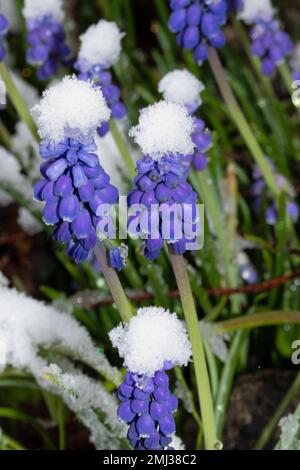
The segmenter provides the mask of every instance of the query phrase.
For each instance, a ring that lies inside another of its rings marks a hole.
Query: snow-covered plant
[[[45,2],[38,0],[25,0],[23,11],[28,31],[27,38],[29,45],[27,56],[28,61],[30,64],[38,66],[38,77],[42,80],[47,80],[57,73],[60,63],[66,61],[70,55],[70,49],[66,42],[65,33],[63,27],[64,16],[63,5],[63,0],[48,0]]]
[[[90,26],[84,34],[80,36],[80,47],[75,68],[78,72],[78,77],[83,80],[93,80],[94,83],[101,88],[107,104],[111,111],[112,118],[121,119],[125,117],[126,113],[126,109],[120,98],[120,89],[116,85],[112,83],[112,76],[108,69],[112,67],[118,60],[121,52],[121,40],[124,35],[119,29],[116,23],[104,20],[100,20],[97,24]],[[107,134],[109,127],[108,121],[104,121],[98,128],[98,134],[102,137]]]
[[[120,383],[121,377],[118,371],[110,365],[108,361],[94,344],[87,330],[76,321],[73,317],[54,308],[7,287],[7,280],[2,276],[0,280],[0,318],[1,328],[0,351],[0,372],[9,367],[28,372],[33,376],[41,387],[54,393],[59,394],[68,406],[91,432],[91,439],[97,448],[120,448],[121,442],[125,435],[125,429],[119,422],[117,418],[117,404],[115,399],[103,386],[100,381],[91,378],[80,370],[78,363],[86,364],[97,372],[103,377],[116,385]],[[57,363],[52,363],[54,357]]]
[[[262,72],[267,76],[272,75],[275,71],[277,66],[283,63],[287,57],[293,52],[293,44],[288,34],[281,30],[279,22],[275,17],[276,11],[272,5],[271,0],[244,0],[243,7],[239,12],[238,18],[253,26],[251,31],[252,49],[252,53],[261,60]]]
[[[124,380],[118,390],[118,396],[121,402],[118,411],[119,418],[129,425],[128,438],[132,447],[138,450],[144,450],[148,449],[155,450],[170,449],[175,430],[175,422],[172,414],[177,410],[178,401],[176,396],[171,393],[169,387],[169,379],[166,371],[176,366],[187,366],[191,356],[191,347],[184,324],[177,318],[176,314],[158,307],[146,307],[138,310],[136,315],[127,324],[121,324],[109,333],[113,346],[117,348],[127,370]]]
[[[90,440],[98,450],[105,449],[117,450],[125,447],[126,427],[118,418],[117,413],[117,401],[113,395],[109,393],[99,381],[91,378],[81,372],[77,369],[68,365],[65,372],[56,364],[52,364],[41,371],[42,379],[42,386],[61,397],[64,401],[86,428],[90,430]]]
[[[300,450],[300,407],[299,405],[294,414],[290,414],[282,418],[279,423],[279,427],[281,428],[281,433],[280,440],[274,450]]]
[[[40,353],[40,349],[53,350],[89,365],[105,377],[117,384],[120,379],[119,373],[111,367],[105,357],[101,354],[93,343],[90,336],[85,328],[79,325],[77,321],[68,314],[60,312],[53,307],[48,306],[17,291],[1,285],[0,306],[1,332],[1,347],[0,364],[1,370],[9,366],[25,370],[31,373],[37,378],[40,374],[42,368],[48,366],[48,360]]]
[[[165,75],[159,83],[159,92],[162,93],[165,101],[176,103],[186,107],[187,111],[192,115],[198,110],[202,103],[200,95],[205,88],[202,82],[187,70],[175,70]],[[192,138],[196,148],[193,157],[193,165],[197,171],[203,171],[207,164],[207,158],[206,154],[212,144],[211,132],[206,126],[203,120],[197,117],[194,117],[194,128]]]
[[[240,10],[238,17],[247,23],[252,24],[256,18],[261,17],[266,17],[270,18],[274,16],[275,10],[273,7],[271,0],[243,0],[242,4],[242,8]]]
[[[53,238],[62,243],[68,243],[68,252],[76,262],[85,261],[96,244],[99,227],[99,222],[109,221],[111,217],[107,210],[108,205],[112,205],[118,201],[118,190],[110,182],[110,178],[103,169],[96,153],[97,148],[94,138],[97,127],[109,119],[110,113],[100,88],[89,81],[82,81],[74,77],[65,77],[62,82],[45,91],[40,104],[32,108],[37,120],[40,135],[43,139],[40,146],[40,155],[45,161],[41,167],[42,180],[35,185],[35,199],[45,202],[43,217],[45,224],[54,226]],[[103,212],[103,204],[107,209]]]
[[[138,125],[130,130],[130,134],[143,151],[143,156],[137,163],[137,170],[138,174],[134,181],[135,186],[128,196],[128,204],[134,213],[130,216],[129,225],[129,234],[146,238],[144,252],[147,259],[152,260],[158,257],[165,241],[173,247],[175,252],[182,254],[187,250],[188,241],[193,242],[195,238],[195,226],[199,220],[199,215],[197,207],[197,195],[187,180],[195,145],[192,139],[192,134],[194,130],[194,120],[188,113],[185,107],[178,104],[162,101],[156,104],[141,110]],[[167,220],[171,223],[165,229],[161,221]],[[189,210],[184,213],[183,206],[188,206]],[[174,220],[170,214],[170,210],[175,212]],[[136,206],[140,206],[140,210],[135,211]]]

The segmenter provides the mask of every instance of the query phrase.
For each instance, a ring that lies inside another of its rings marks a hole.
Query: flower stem
[[[131,305],[130,304],[125,293],[118,276],[115,270],[111,268],[108,264],[105,249],[102,243],[98,241],[94,249],[94,253],[100,265],[102,273],[109,288],[112,296],[122,319],[125,322],[129,321],[133,314]]]
[[[210,383],[204,351],[204,347],[194,300],[188,277],[184,258],[180,255],[174,254],[170,247],[169,252],[171,262],[178,286],[187,325],[189,335],[192,346],[195,372],[200,406],[203,425],[205,444],[207,450],[212,450],[216,449],[216,441],[215,421],[212,397]]]
[[[218,393],[215,406],[216,414],[216,421],[217,435],[219,439],[221,439],[226,413],[227,406],[232,385],[236,369],[241,346],[242,346],[243,340],[246,338],[247,332],[242,332],[238,331],[235,335],[232,341],[228,356],[224,367],[222,371]]]
[[[253,157],[260,168],[268,186],[276,198],[279,196],[279,189],[277,185],[268,163],[265,158],[264,154],[254,135],[252,130],[245,117],[236,99],[228,82],[225,71],[222,65],[216,50],[209,46],[209,62],[220,91],[227,106],[236,125],[244,139]]]
[[[129,172],[130,179],[133,179],[136,175],[135,165],[130,154],[127,146],[117,126],[116,122],[112,119],[110,121],[110,129],[115,142],[124,162]]]
[[[12,145],[11,138],[10,134],[8,130],[1,119],[0,120],[0,140],[9,151],[12,151]]]
[[[222,253],[223,260],[225,264],[227,272],[227,282],[229,286],[233,287],[235,286],[236,278],[235,271],[232,258],[230,251],[230,245],[226,235],[226,231],[224,227],[221,219],[221,215],[220,208],[217,201],[216,196],[210,184],[211,178],[206,169],[202,172],[197,172],[200,188],[202,193],[203,201],[205,205],[208,209],[209,215],[212,221],[216,234],[217,235]]]
[[[286,87],[290,94],[292,91],[292,85],[293,81],[288,67],[285,61],[284,63],[279,64],[278,67],[279,70],[282,78],[284,82]]]
[[[25,123],[30,131],[37,142],[39,142],[39,137],[37,131],[36,125],[29,112],[26,104],[22,96],[15,85],[15,84],[8,69],[3,62],[0,65],[0,74],[4,82],[9,96],[14,106],[20,117]]]

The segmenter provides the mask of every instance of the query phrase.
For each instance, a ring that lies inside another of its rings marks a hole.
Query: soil
[[[267,424],[295,378],[295,371],[273,369],[275,370],[264,370],[249,374],[243,375],[238,378],[231,394],[227,415],[223,441],[225,450],[252,450],[264,427]],[[267,447],[269,449],[273,449],[277,442],[279,437],[279,428],[277,428],[272,438]],[[291,404],[286,413],[293,412],[300,400],[300,393]]]
[[[50,279],[57,267],[47,247],[48,240],[44,234],[33,236],[28,235],[17,223],[18,211],[18,206],[14,204],[0,208],[0,270],[10,280],[12,284],[25,291],[30,295],[38,298],[42,296],[38,286],[45,284],[50,283]]]

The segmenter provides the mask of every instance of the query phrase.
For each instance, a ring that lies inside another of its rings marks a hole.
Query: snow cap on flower
[[[199,95],[205,88],[202,82],[187,70],[185,69],[183,70],[175,70],[171,72],[166,74],[159,83],[158,89],[163,95],[164,100],[175,103],[183,105],[190,105],[197,102],[199,107],[202,102]]]
[[[142,151],[145,155],[149,154],[154,159],[159,159],[165,155],[170,154],[188,154],[192,153],[194,149],[194,145],[191,138],[194,123],[193,118],[189,115],[187,111],[183,106],[173,103],[168,103],[164,101],[160,101],[141,110],[138,125],[132,128],[129,132],[130,137],[133,137],[135,141],[140,147]]]
[[[162,308],[154,307],[146,307],[138,310],[136,315],[127,324],[121,324],[110,332],[109,336],[112,343],[118,350],[120,357],[124,358],[124,364],[132,373],[145,374],[150,377],[154,375],[156,371],[163,369],[166,362],[170,363],[174,366],[180,366],[187,365],[191,356],[191,345],[183,322],[179,320],[176,314]]]
[[[79,60],[86,61],[90,66],[97,65],[101,65],[106,67],[110,67],[118,61],[121,51],[121,40],[125,33],[121,33],[116,23],[104,20],[100,20],[97,24],[90,26],[85,33],[80,36],[81,44],[78,56]]]
[[[60,142],[64,137],[73,138],[80,140],[84,140],[94,134],[97,128],[104,122],[109,120],[110,116],[110,111],[107,105],[100,88],[93,86],[92,82],[81,81],[74,76],[67,76],[58,84],[50,88],[44,92],[40,103],[32,108],[32,112],[37,121],[39,130],[39,135],[44,138],[54,142]]]
[[[238,18],[248,23],[252,23],[254,19],[260,16],[268,18],[272,18],[273,14],[274,14],[275,10],[272,5],[271,0],[244,0],[243,7],[239,13]]]
[[[25,0],[23,11],[24,16],[27,20],[31,20],[39,17],[48,16],[52,16],[56,20],[60,22],[64,19],[63,0],[49,0],[45,1],[39,0]]]

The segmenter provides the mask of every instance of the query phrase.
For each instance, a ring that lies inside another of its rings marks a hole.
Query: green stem
[[[253,314],[239,317],[221,322],[215,323],[213,326],[214,330],[217,334],[221,334],[238,330],[254,329],[254,328],[286,324],[300,324],[300,312],[294,311],[273,311],[257,314]]]
[[[284,63],[278,65],[278,68],[280,72],[282,78],[289,93],[291,94],[293,90],[292,89],[292,85],[293,81],[288,67],[285,61]]]
[[[258,440],[255,445],[254,450],[261,450],[265,447],[274,431],[280,419],[286,411],[289,405],[294,398],[298,393],[300,389],[300,374],[299,372],[292,385],[275,411],[271,419],[265,427],[262,432]]]
[[[104,15],[107,19],[111,19],[112,17],[110,5],[110,1],[108,0],[98,0],[98,5]]]
[[[215,399],[217,394],[219,378],[218,380],[218,370],[216,358],[213,353],[209,344],[207,340],[205,338],[203,339],[205,354],[207,359],[207,363],[210,377],[211,387],[213,399]]]
[[[57,421],[59,432],[59,450],[65,450],[66,444],[66,431],[65,427],[64,410],[64,405],[63,401],[59,399],[57,409]]]
[[[274,134],[275,134],[279,144],[280,149],[282,146],[282,139],[285,143],[285,147],[289,152],[290,154],[294,153],[291,143],[291,135],[285,113],[282,108],[282,104],[277,97],[271,80],[262,73],[261,62],[258,57],[256,57],[252,54],[250,41],[248,33],[245,30],[241,22],[235,16],[233,20],[235,29],[238,33],[244,48],[256,74],[263,87],[263,90],[268,99],[269,104],[268,111],[270,114],[269,107],[271,106],[276,118],[270,116],[269,124],[273,130]]]
[[[10,98],[14,106],[20,117],[26,124],[28,128],[37,142],[39,142],[39,138],[34,120],[32,118],[29,112],[26,104],[23,98],[15,85],[15,84],[6,65],[2,62],[0,65],[0,74],[6,86],[7,91]]]
[[[229,84],[227,76],[215,49],[209,47],[209,62],[216,81],[224,100],[239,131],[243,137],[253,157],[260,168],[267,184],[274,195],[277,198],[279,194],[279,189],[271,170],[262,150],[255,137],[252,130],[245,117],[235,97]]]
[[[12,151],[12,147],[11,136],[8,130],[4,124],[2,120],[0,120],[0,137],[1,141],[4,145],[10,152]]]
[[[212,183],[211,177],[206,169],[202,172],[197,172],[198,179],[201,193],[203,198],[204,205],[208,208],[209,216],[213,224],[219,243],[227,273],[227,282],[228,286],[233,287],[236,285],[236,277],[235,270],[232,257],[230,250],[230,246],[229,241],[227,238],[226,231],[223,224],[221,211],[214,190],[213,192],[211,181]]]
[[[127,168],[129,172],[129,176],[132,180],[136,175],[135,164],[131,156],[127,146],[117,126],[116,122],[112,119],[110,121],[110,130],[111,132],[117,147]]]
[[[102,273],[109,288],[112,296],[122,319],[125,322],[129,321],[132,316],[132,308],[128,300],[120,281],[116,271],[109,266],[107,260],[106,252],[104,246],[99,240],[94,250],[95,255],[100,264]]]
[[[222,438],[222,434],[226,413],[227,406],[232,385],[237,364],[238,360],[238,356],[241,345],[245,336],[245,332],[238,332],[235,336],[231,345],[229,353],[227,358],[226,363],[223,369],[220,381],[219,390],[217,398],[215,407],[216,413],[216,421],[217,435],[220,440]]]
[[[212,450],[216,449],[216,441],[215,421],[212,397],[210,383],[205,356],[203,342],[196,309],[188,277],[184,258],[180,255],[174,254],[170,248],[169,253],[171,262],[178,286],[187,325],[188,332],[192,347],[197,387],[203,425],[205,444],[207,450]]]

